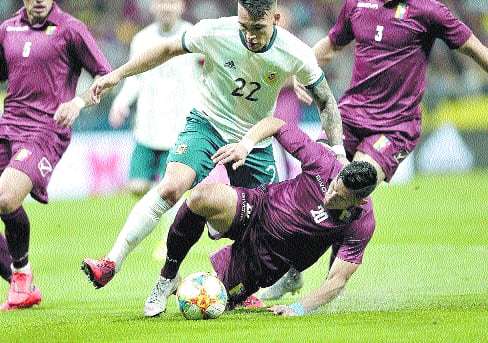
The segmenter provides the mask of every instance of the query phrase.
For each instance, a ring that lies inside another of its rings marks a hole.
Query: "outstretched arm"
[[[58,126],[63,127],[71,127],[77,117],[79,116],[81,109],[91,106],[95,104],[91,98],[91,93],[89,89],[84,92],[71,100],[60,104],[55,113],[53,118]],[[101,93],[101,97],[106,94],[106,90]],[[96,80],[101,76],[96,76],[95,79]]]
[[[278,315],[289,316],[294,316],[306,314],[311,312],[328,303],[337,297],[340,291],[346,284],[354,272],[358,269],[359,265],[344,261],[338,258],[335,258],[328,275],[327,279],[314,291],[298,302],[288,306],[284,305],[276,305],[269,308],[270,311]]]
[[[474,60],[488,73],[488,48],[480,42],[478,38],[472,33],[471,37],[457,50],[470,57]]]
[[[243,165],[247,156],[252,150],[255,144],[267,138],[272,136],[279,131],[281,127],[286,123],[282,120],[274,117],[266,117],[261,120],[249,130],[239,143],[228,144],[222,147],[212,156],[212,160],[214,163],[225,164],[232,161],[236,161],[232,166],[234,170]]]
[[[154,68],[159,65],[176,56],[186,53],[186,51],[183,47],[181,37],[179,37],[172,40],[164,42],[149,49],[141,53],[141,54],[110,73],[96,80],[90,87],[92,101],[99,104],[101,92],[116,85],[124,78],[134,75],[139,74]]]

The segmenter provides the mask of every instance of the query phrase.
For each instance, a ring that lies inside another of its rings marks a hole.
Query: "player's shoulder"
[[[304,56],[308,56],[313,55],[313,51],[311,47],[306,43],[292,33],[283,28],[276,26],[276,39],[275,44],[288,53],[298,59],[302,59]]]
[[[231,32],[235,35],[235,32],[238,27],[238,20],[236,16],[232,17],[224,17],[213,19],[203,19],[198,22],[194,27],[196,31],[203,33],[221,35]]]
[[[140,39],[144,39],[144,38],[154,34],[158,32],[158,24],[155,22],[146,26],[136,33],[135,33],[133,37],[133,41],[136,41]]]
[[[80,32],[84,35],[84,32],[88,31],[88,26],[82,21],[71,14],[62,10],[54,3],[52,11],[48,18],[50,22],[57,26],[59,30],[63,30],[66,32],[72,32],[70,33]]]

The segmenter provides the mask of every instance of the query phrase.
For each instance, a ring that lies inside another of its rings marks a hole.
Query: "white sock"
[[[12,272],[26,274],[30,272],[31,270],[30,262],[28,262],[27,265],[21,268],[14,268],[12,263],[11,268]]]
[[[141,198],[132,210],[128,217],[124,226],[118,236],[114,245],[107,258],[115,263],[115,272],[119,271],[124,261],[131,251],[155,229],[162,215],[172,207],[163,200],[155,189],[152,189]]]

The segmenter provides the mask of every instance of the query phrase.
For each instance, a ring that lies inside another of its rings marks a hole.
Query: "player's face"
[[[269,44],[274,30],[274,26],[279,22],[280,15],[271,11],[265,14],[264,18],[258,19],[251,17],[246,9],[238,3],[238,21],[240,25],[240,29],[244,37],[248,49],[255,52],[260,50]]]
[[[353,206],[357,205],[357,201],[351,191],[347,188],[345,186],[342,180],[337,177],[331,182],[324,198],[324,206],[329,209],[347,209]]]
[[[33,24],[41,22],[49,13],[53,5],[53,0],[23,0],[26,9],[29,22]]]
[[[163,28],[168,31],[172,29],[176,23],[181,17],[185,9],[185,5],[183,0],[153,0],[152,4],[151,9],[157,21],[162,24]]]

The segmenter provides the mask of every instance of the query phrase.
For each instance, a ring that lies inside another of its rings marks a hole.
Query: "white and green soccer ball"
[[[225,310],[227,302],[227,294],[224,284],[217,278],[209,273],[201,272],[197,272],[188,276],[182,281],[177,290],[176,299],[178,308],[184,317],[190,320],[215,319],[222,315]]]

